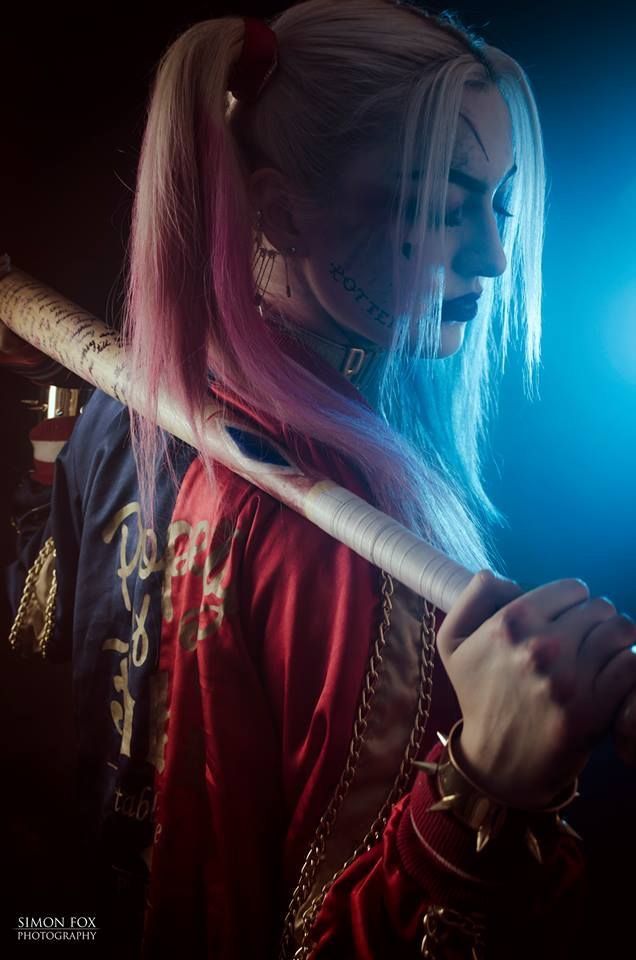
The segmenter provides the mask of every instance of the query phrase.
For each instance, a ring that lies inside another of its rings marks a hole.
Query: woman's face
[[[305,232],[299,224],[300,254],[293,259],[295,284],[301,299],[299,321],[321,334],[350,340],[362,337],[381,346],[389,346],[395,317],[391,310],[391,254],[387,221],[396,190],[395,148],[393,143],[356,155],[343,171],[340,189],[332,204]],[[474,312],[474,297],[482,291],[481,278],[498,276],[506,269],[506,258],[500,242],[499,224],[505,213],[506,182],[514,174],[510,117],[507,106],[495,86],[482,89],[465,88],[449,181],[444,249],[438,241],[428,240],[427,262],[443,267],[445,280],[441,335],[438,356],[449,356],[461,347],[466,326]],[[419,242],[415,227],[405,239],[403,268],[407,275],[413,264],[413,246]],[[450,302],[471,294],[473,298],[459,305]]]

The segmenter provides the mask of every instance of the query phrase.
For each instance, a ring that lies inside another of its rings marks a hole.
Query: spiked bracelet
[[[568,805],[578,796],[578,780],[548,807],[530,811],[515,810],[490,796],[467,776],[457,762],[454,748],[463,724],[461,719],[452,728],[447,739],[438,733],[444,749],[438,763],[416,761],[413,766],[435,777],[440,799],[429,808],[429,812],[438,811],[449,811],[461,822],[477,832],[476,849],[480,853],[491,840],[500,833],[510,813],[525,814],[529,819],[535,816],[555,815],[556,825],[561,831],[579,838],[575,831],[557,813]],[[525,829],[525,839],[527,847],[538,862],[544,862],[536,834],[528,823]]]

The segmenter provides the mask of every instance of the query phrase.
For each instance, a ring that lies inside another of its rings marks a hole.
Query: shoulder
[[[107,448],[118,442],[128,441],[130,430],[130,417],[128,409],[123,404],[99,390],[95,390],[81,412],[74,433],[74,444],[78,444],[79,439],[91,451],[101,448]]]
[[[128,410],[120,403],[100,391],[94,391],[79,416],[70,440],[61,456],[61,460],[67,470],[84,474],[95,462],[96,458],[101,459],[110,451],[121,448],[128,443],[130,426]]]
[[[95,391],[83,409],[70,440],[62,452],[58,462],[67,485],[71,496],[81,502],[84,512],[89,509],[96,510],[98,517],[103,518],[107,508],[115,509],[118,504],[139,500],[139,483],[131,436],[130,414],[127,407],[100,391]],[[196,450],[169,437],[170,465],[157,470],[156,483],[157,503],[161,515],[168,515],[175,498],[177,485],[196,455]]]

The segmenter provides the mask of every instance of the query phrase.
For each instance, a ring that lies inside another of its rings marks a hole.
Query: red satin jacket
[[[425,639],[422,601],[397,583],[387,584],[375,568],[298,515],[223,468],[216,469],[218,499],[212,512],[203,469],[195,462],[185,476],[174,508],[173,522],[184,518],[201,539],[175,546],[182,556],[190,550],[187,566],[165,580],[160,669],[166,676],[165,768],[157,775],[158,798],[146,930],[148,956],[162,943],[214,958],[275,957],[285,915],[288,957],[302,943],[312,958],[420,957],[425,915],[431,906],[450,908],[460,925],[478,916],[488,957],[563,957],[578,916],[582,876],[581,855],[574,841],[547,827],[543,839],[548,856],[541,867],[528,853],[519,823],[477,855],[474,833],[447,813],[427,811],[438,798],[427,774],[398,778],[423,727]],[[437,730],[447,731],[460,713],[442,664],[435,657],[431,710],[416,756],[438,756]],[[352,468],[311,444],[302,453],[317,471],[368,497]],[[434,957],[470,956],[471,942],[460,932]],[[383,622],[385,643],[379,660],[374,658]],[[302,913],[316,918],[303,937]]]
[[[579,916],[583,875],[577,842],[546,824],[543,838],[544,864],[534,861],[523,842],[523,823],[515,823],[478,855],[473,832],[445,812],[429,812],[438,795],[429,776],[412,771],[412,759],[437,756],[436,730],[447,731],[458,716],[457,702],[438,658],[433,666],[422,601],[301,517],[224,468],[216,467],[214,496],[194,451],[181,449],[176,489],[164,477],[158,488],[155,531],[143,524],[125,409],[98,393],[87,407],[58,464],[50,519],[38,542],[30,544],[12,572],[10,593],[17,608],[25,576],[41,544],[55,542],[58,591],[54,631],[47,648],[55,658],[73,655],[86,806],[119,877],[143,864],[144,957],[161,957],[173,951],[190,958],[274,960],[284,940],[286,956],[371,960],[376,958],[469,957],[475,944],[486,958],[565,958]],[[303,442],[302,457],[316,472],[368,497],[355,469],[325,449]],[[37,641],[53,564],[47,561],[31,604],[32,631]],[[422,952],[425,924],[440,931],[435,945],[429,937]],[[257,427],[280,441],[275,425],[262,421]],[[115,909],[124,913],[133,900],[122,898]],[[442,907],[451,925],[434,919]]]

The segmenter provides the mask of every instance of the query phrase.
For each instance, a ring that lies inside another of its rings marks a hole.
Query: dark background
[[[636,414],[636,7],[627,1],[595,7],[572,3],[456,3],[463,20],[517,58],[529,73],[542,115],[551,187],[546,252],[545,336],[540,399],[531,404],[523,397],[515,357],[504,382],[500,414],[494,426],[489,489],[509,521],[497,539],[508,573],[527,585],[574,574],[636,616],[635,532]],[[3,13],[0,52],[2,135],[0,158],[0,251],[7,250],[15,263],[102,317],[115,317],[137,158],[151,71],[167,44],[192,21],[225,13],[272,15],[287,4],[183,3],[178,8],[51,5],[42,11],[25,4]],[[7,811],[3,820],[10,830],[11,911],[38,913],[59,905],[77,911],[77,877],[84,869],[81,853],[73,847],[71,718],[68,708],[68,670],[11,662],[2,646],[4,704],[1,718]],[[595,865],[594,908],[577,956],[636,956],[629,924],[629,888],[619,880],[619,870],[629,874],[636,852],[633,816],[636,800],[635,776],[619,765],[608,745],[597,751],[584,782],[584,796],[570,819],[584,832]],[[0,373],[0,439],[3,469],[0,473],[0,548],[4,562],[11,553],[8,500],[18,477],[28,464],[30,415],[19,401],[35,392],[21,381]]]

